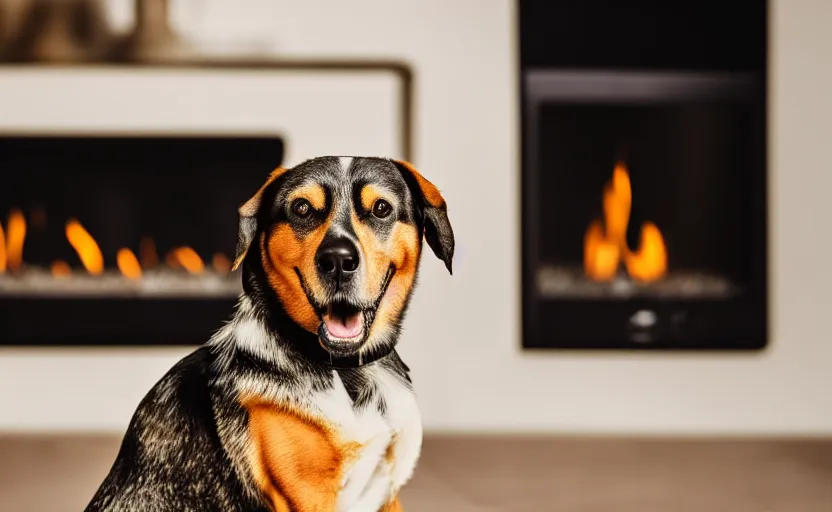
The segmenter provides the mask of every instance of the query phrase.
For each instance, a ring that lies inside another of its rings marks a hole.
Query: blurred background
[[[329,0],[0,0],[0,510],[81,511],[109,469],[131,416],[141,398],[176,361],[205,341],[230,313],[241,277],[229,268],[236,241],[236,207],[256,190],[270,170],[324,154],[375,155],[408,159],[444,192],[458,245],[452,278],[435,258],[425,257],[399,349],[411,369],[427,435],[421,461],[401,500],[408,511],[640,510],[832,511],[832,325],[829,321],[832,242],[825,236],[832,182],[827,141],[832,130],[831,2],[827,0],[753,0],[682,2],[590,0]]]

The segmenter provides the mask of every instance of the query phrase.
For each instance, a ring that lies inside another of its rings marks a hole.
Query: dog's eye
[[[384,200],[379,199],[375,203],[373,207],[373,215],[379,218],[384,218],[388,216],[391,212],[392,208],[389,203]]]
[[[293,202],[291,209],[292,208],[293,213],[302,218],[307,217],[311,212],[311,205],[307,200],[303,199],[298,199]]]

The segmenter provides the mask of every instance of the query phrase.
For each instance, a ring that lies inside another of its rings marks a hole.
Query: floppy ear
[[[232,267],[232,271],[237,269],[241,264],[245,257],[254,238],[258,228],[257,215],[260,209],[263,194],[267,187],[276,179],[287,170],[283,168],[278,168],[271,172],[266,181],[255,194],[238,209],[239,217],[238,239],[235,258]]]
[[[444,199],[436,186],[422,176],[409,162],[394,160],[395,164],[402,174],[409,187],[420,204],[423,213],[424,223],[424,233],[425,239],[437,257],[443,261],[448,270],[452,275],[452,262],[454,250],[454,234],[447,213],[447,207]]]

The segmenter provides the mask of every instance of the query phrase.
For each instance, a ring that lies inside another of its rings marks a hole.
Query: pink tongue
[[[361,333],[363,322],[363,316],[359,313],[345,318],[337,317],[333,317],[329,315],[324,315],[324,320],[329,334],[337,338],[353,338],[357,336]]]

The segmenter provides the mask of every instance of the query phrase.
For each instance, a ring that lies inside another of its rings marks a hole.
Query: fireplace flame
[[[618,163],[614,168],[612,180],[605,186],[603,201],[604,216],[607,238],[612,241],[617,242],[625,238],[630,216],[632,197],[631,186],[627,170],[623,163]]]
[[[584,247],[584,265],[585,271],[592,279],[604,281],[612,279],[616,274],[619,264],[621,256],[620,245],[609,240],[605,237],[603,227],[601,221],[597,220],[591,223],[585,236]]]
[[[102,254],[95,240],[77,220],[71,219],[66,224],[66,237],[78,255],[83,265],[90,274],[97,275],[102,273],[104,267]]]
[[[204,263],[195,250],[187,246],[182,246],[171,251],[167,259],[168,262],[181,267],[192,274],[201,274],[204,270]]]
[[[605,186],[603,196],[604,223],[596,219],[588,226],[584,240],[584,272],[592,279],[599,281],[606,281],[614,278],[622,261],[628,274],[634,279],[645,282],[653,281],[664,276],[667,270],[667,251],[663,237],[658,227],[653,222],[646,222],[642,225],[641,236],[638,249],[634,252],[627,247],[626,236],[632,201],[632,191],[628,172],[625,163],[619,162],[615,166],[611,180]]]
[[[66,261],[60,260],[56,260],[51,264],[50,269],[52,276],[59,278],[66,277],[70,275],[72,271],[70,265]]]
[[[130,279],[137,279],[141,278],[142,272],[142,268],[136,255],[129,248],[121,248],[117,253],[116,260],[117,258],[117,265],[122,275]]]
[[[634,253],[628,252],[625,256],[625,262],[628,273],[639,281],[652,281],[663,277],[667,270],[667,250],[661,233],[656,225],[650,222],[645,222],[642,227],[639,249]]]
[[[151,238],[146,236],[141,238],[139,250],[141,265],[144,268],[149,268],[158,264],[158,256],[154,240]]]
[[[14,272],[23,266],[23,250],[28,228],[44,228],[46,223],[45,210],[36,208],[28,220],[19,208],[13,208],[10,212],[5,226],[0,222],[0,274],[10,271]],[[92,275],[100,275],[104,273],[104,257],[98,243],[77,219],[71,218],[65,224],[65,235],[87,272]],[[159,256],[153,239],[145,235],[140,241],[138,255],[128,248],[118,249],[116,256],[116,263],[121,275],[128,279],[135,280],[141,279],[146,269],[159,265]],[[165,262],[170,269],[181,269],[195,275],[202,274],[206,268],[206,264],[194,249],[188,246],[181,246],[172,250],[166,254]],[[215,253],[210,262],[213,270],[220,274],[227,274],[231,271],[232,261],[223,253]],[[71,275],[73,270],[68,262],[63,260],[54,260],[48,268],[54,278],[63,278]]]
[[[0,224],[0,274],[5,273],[7,266],[6,241],[5,233],[1,222]]]
[[[224,254],[220,253],[214,253],[212,260],[212,265],[215,270],[219,273],[223,274],[227,274],[231,270],[232,264],[231,260]]]
[[[27,228],[25,219],[23,213],[18,209],[11,209],[7,223],[6,246],[6,250],[7,266],[10,271],[18,270],[22,265],[23,260],[22,257]]]

